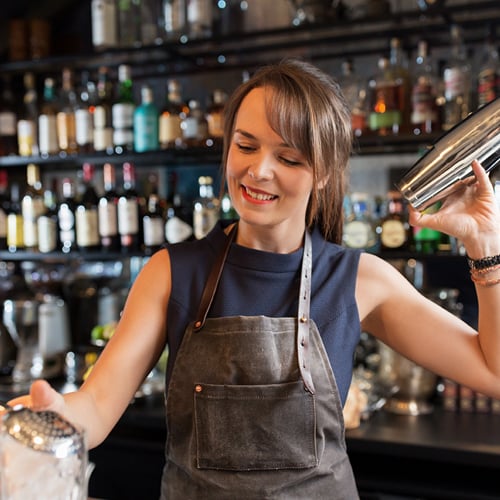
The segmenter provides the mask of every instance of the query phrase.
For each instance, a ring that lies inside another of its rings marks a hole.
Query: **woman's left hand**
[[[480,258],[486,255],[495,255],[500,253],[500,211],[495,196],[494,190],[488,175],[476,159],[471,165],[475,176],[475,181],[469,182],[443,200],[441,207],[436,213],[419,212],[410,206],[410,224],[419,227],[425,227],[445,233],[460,240],[464,245],[470,258]]]

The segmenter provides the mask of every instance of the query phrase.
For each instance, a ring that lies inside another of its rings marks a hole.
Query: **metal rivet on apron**
[[[200,327],[201,325],[201,321],[196,321],[194,325],[196,328]]]
[[[306,316],[302,316],[300,319],[301,324],[302,323],[306,323],[307,322],[307,318]]]
[[[198,393],[202,392],[202,386],[200,385],[196,385],[195,388],[195,392],[199,392]]]

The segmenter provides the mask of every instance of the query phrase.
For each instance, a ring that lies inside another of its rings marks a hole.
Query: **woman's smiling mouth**
[[[277,196],[261,192],[258,192],[251,189],[246,186],[242,185],[243,192],[246,196],[246,197],[251,199],[251,200],[263,202],[271,201],[277,198]]]

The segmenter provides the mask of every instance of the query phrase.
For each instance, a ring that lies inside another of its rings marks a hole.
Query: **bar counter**
[[[450,412],[437,407],[432,414],[416,416],[393,415],[381,409],[358,427],[346,433],[348,449],[362,500],[411,499],[498,500],[500,496],[500,415]],[[155,395],[136,400],[128,409],[105,443],[90,452],[90,458],[96,465],[90,484],[90,496],[112,500],[150,500],[158,500],[161,473],[164,461],[165,426],[162,395]]]

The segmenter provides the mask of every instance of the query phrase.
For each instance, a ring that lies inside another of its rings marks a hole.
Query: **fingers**
[[[51,387],[47,381],[43,380],[35,380],[30,387],[30,393],[27,395],[23,395],[12,399],[7,403],[12,407],[19,405],[37,410],[48,410],[56,407],[60,398],[59,394]]]
[[[472,163],[472,169],[480,188],[482,189],[485,188],[491,191],[491,182],[488,174],[482,166],[476,159]]]

